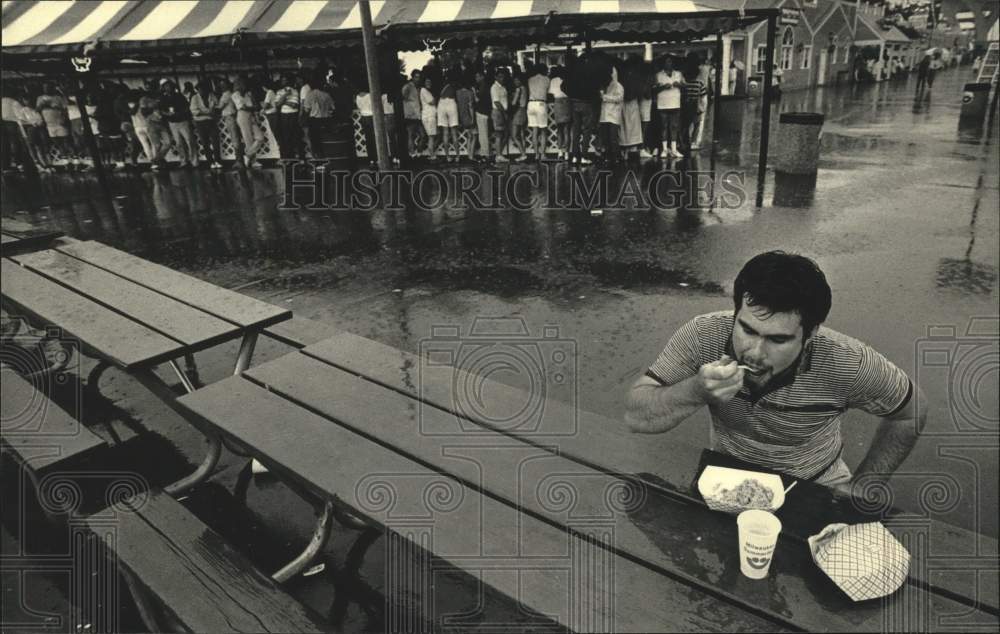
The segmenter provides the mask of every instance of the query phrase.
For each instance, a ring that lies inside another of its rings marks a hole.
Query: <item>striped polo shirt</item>
[[[712,420],[712,448],[749,462],[799,478],[813,478],[824,472],[842,454],[841,419],[847,409],[856,408],[880,417],[892,415],[905,407],[912,395],[913,387],[906,374],[874,349],[855,339],[822,326],[791,367],[776,375],[760,392],[750,392],[745,385],[726,405],[709,407]],[[677,330],[646,374],[663,385],[672,385],[696,375],[701,365],[718,361],[724,353],[733,358],[732,333],[735,320],[732,310],[697,316]]]

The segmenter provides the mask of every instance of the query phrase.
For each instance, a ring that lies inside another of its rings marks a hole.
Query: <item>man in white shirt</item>
[[[661,127],[661,158],[683,158],[683,154],[677,150],[680,126],[681,88],[683,77],[680,72],[674,69],[674,60],[669,56],[664,59],[662,70],[656,74],[656,84],[654,88]]]
[[[504,151],[507,140],[509,117],[509,101],[508,92],[504,84],[507,77],[506,69],[497,70],[495,81],[491,87],[490,92],[493,108],[491,113],[494,130],[495,152],[497,162],[509,162]]]
[[[599,132],[601,139],[601,145],[605,153],[605,162],[612,165],[617,165],[620,159],[619,138],[619,131],[622,121],[624,94],[624,87],[612,76],[606,87],[601,93],[602,101],[599,124]]]

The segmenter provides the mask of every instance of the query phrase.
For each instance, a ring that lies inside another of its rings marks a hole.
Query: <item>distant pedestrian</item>
[[[620,81],[624,90],[624,98],[619,143],[627,151],[636,151],[643,145],[643,131],[641,113],[640,100],[644,87],[644,80],[642,74],[642,59],[637,55],[633,55],[628,58],[623,66]]]
[[[474,95],[476,127],[481,156],[483,160],[489,162],[492,155],[490,130],[492,113],[491,83],[484,71],[481,69],[476,71],[473,88]]]
[[[17,112],[18,121],[24,134],[27,147],[30,157],[41,170],[46,171],[50,169],[48,153],[48,137],[44,120],[34,105],[34,101],[26,89],[19,100],[20,108]]]
[[[233,98],[233,85],[228,79],[223,78],[220,82],[220,94],[218,100],[220,115],[225,130],[233,148],[235,162],[234,167],[238,168],[244,165],[244,147],[237,119],[237,108]]]

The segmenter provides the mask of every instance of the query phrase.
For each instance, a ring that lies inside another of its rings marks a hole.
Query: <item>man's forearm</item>
[[[916,419],[883,420],[872,441],[870,449],[856,470],[854,478],[867,475],[883,480],[887,479],[904,461],[916,443],[919,433],[917,420]]]
[[[700,408],[705,406],[705,402],[700,396],[697,390],[697,377],[692,377],[671,386],[643,385],[632,388],[627,397],[625,420],[631,430],[637,433],[661,433],[671,430]]]

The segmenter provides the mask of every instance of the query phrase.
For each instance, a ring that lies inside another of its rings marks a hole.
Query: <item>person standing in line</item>
[[[548,69],[544,63],[534,64],[532,74],[528,80],[527,124],[531,132],[532,145],[536,162],[543,159],[546,155],[546,151],[548,131],[548,94],[551,81],[548,75]]]
[[[261,168],[261,164],[255,159],[264,141],[263,133],[256,120],[257,112],[257,105],[244,77],[238,77],[234,85],[232,96],[233,103],[236,108],[236,120],[242,139],[244,147],[244,161],[246,167]]]
[[[378,164],[377,147],[374,129],[372,97],[365,86],[360,88],[355,100],[355,104],[359,114],[362,131],[365,141],[368,162],[371,167],[376,167]]]
[[[48,138],[44,119],[34,106],[34,101],[26,87],[19,100],[20,108],[17,112],[18,122],[23,130],[29,156],[35,163],[40,171],[47,171],[51,169],[48,156]]]
[[[157,89],[157,85],[154,79],[150,79],[147,83],[146,91],[140,100],[139,107],[145,120],[147,136],[152,149],[151,167],[152,171],[159,171],[167,167],[166,157],[172,146],[173,141],[167,124],[164,120],[160,105],[160,96]],[[162,79],[161,85],[168,80]]]
[[[407,139],[408,153],[411,158],[417,156],[426,139],[424,132],[421,113],[422,104],[421,97],[421,90],[423,83],[422,73],[418,70],[414,70],[409,81],[404,84],[401,90],[402,96],[405,122],[407,133]]]
[[[520,154],[516,160],[521,163],[527,160],[527,151],[526,137],[528,94],[523,75],[518,71],[513,77],[513,84],[514,92],[511,104],[512,115],[510,126],[512,139]]]
[[[324,144],[327,132],[333,125],[334,103],[321,74],[317,74],[305,99],[301,104],[301,111],[306,118],[309,135],[309,139],[313,158],[320,159],[326,158],[324,148]],[[323,170],[325,166],[321,164],[316,169]]]
[[[613,167],[618,165],[620,161],[620,149],[619,144],[625,94],[623,85],[616,80],[613,73],[608,76],[608,81],[605,87],[601,92],[602,101],[599,126],[602,148],[604,152],[603,162]]]
[[[696,141],[702,115],[702,99],[705,95],[706,91],[696,59],[689,58],[683,75],[684,79],[681,88],[681,137],[680,142],[687,152],[698,149]]]
[[[600,90],[604,78],[596,78],[597,69],[587,54],[578,59],[571,54],[567,54],[567,63],[568,75],[565,79],[562,87],[570,99],[572,118],[570,137],[570,145],[571,161],[586,165],[592,162],[586,157],[594,128],[595,118],[595,104],[600,104]]]
[[[429,162],[437,162],[437,103],[433,92],[434,88],[433,82],[429,77],[425,77],[420,88],[421,120],[427,140]]]
[[[510,162],[506,155],[507,134],[509,119],[509,94],[504,84],[507,73],[506,69],[499,69],[496,73],[494,81],[490,89],[490,98],[492,103],[491,116],[494,131],[495,153],[496,161],[501,163]]]
[[[478,140],[478,135],[475,104],[475,95],[469,76],[459,76],[460,80],[459,86],[456,92],[456,102],[458,113],[458,121],[459,129],[464,130],[466,134],[468,161],[475,161],[475,152]]]
[[[244,149],[241,135],[237,121],[237,108],[233,100],[233,86],[229,79],[223,78],[220,83],[221,93],[218,100],[218,105],[223,126],[232,144],[234,153],[234,168],[238,168],[244,165]]]
[[[71,144],[66,100],[60,93],[54,83],[46,82],[43,88],[43,93],[36,102],[36,107],[44,119],[49,137],[64,164],[70,161],[72,149]]]
[[[0,147],[0,159],[2,159],[2,167],[4,172],[10,171],[16,166],[23,169],[25,163],[29,160],[28,153],[24,147],[23,138],[19,121],[20,104],[13,94],[8,94],[9,87],[4,86],[2,98],[0,98],[2,105],[2,147]]]
[[[698,69],[698,79],[701,83],[703,89],[699,96],[697,120],[696,125],[692,134],[690,149],[695,150],[700,149],[705,126],[705,122],[710,98],[714,98],[714,69],[707,57],[699,60]]]
[[[551,77],[549,85],[549,93],[552,97],[553,101],[552,113],[557,133],[557,140],[558,146],[557,159],[569,160],[570,142],[569,136],[572,117],[568,97],[562,88],[565,74],[565,68],[560,66],[554,68],[551,72]]]
[[[277,92],[280,87],[277,80],[274,76],[267,74],[264,78],[264,85],[265,91],[262,103],[262,107],[261,111],[276,145],[277,153],[279,157],[284,157],[285,150],[282,146],[282,142],[280,130],[279,111],[279,107],[277,103]]]
[[[456,70],[452,69],[447,73],[444,85],[441,90],[437,107],[437,124],[441,131],[442,137],[441,147],[443,148],[446,162],[459,162],[459,143],[458,134],[459,116],[457,100],[458,79]],[[454,159],[451,155],[452,144],[454,147]]]
[[[668,56],[664,59],[662,69],[656,75],[656,97],[661,129],[661,143],[660,158],[683,158],[683,154],[678,151],[677,146],[679,138],[681,95],[680,87],[683,83],[683,76],[674,69],[674,63],[672,58]]]
[[[114,109],[124,141],[125,163],[127,167],[134,168],[138,166],[138,155],[143,150],[135,133],[135,129],[132,120],[132,107],[136,100],[135,91],[123,83],[119,83],[119,90],[114,103]]]
[[[184,95],[178,92],[176,87],[172,81],[167,80],[161,87],[162,96],[161,101],[161,109],[164,118],[168,123],[175,148],[180,159],[180,167],[190,166],[197,168],[199,163],[198,156],[198,149],[194,136],[189,101]]]
[[[275,102],[278,112],[278,118],[276,131],[281,158],[297,158],[302,160],[304,156],[302,146],[302,127],[299,120],[300,116],[300,90],[295,84],[295,79],[292,74],[287,73],[282,76],[281,86],[276,95]]]
[[[620,81],[624,90],[624,97],[619,143],[625,152],[631,152],[639,150],[643,142],[643,130],[641,116],[640,97],[643,89],[642,62],[638,55],[633,55],[628,58],[623,66]]]
[[[203,79],[197,83],[195,92],[190,99],[190,108],[201,148],[212,170],[222,168],[218,123],[216,119],[216,113],[218,109],[218,100],[212,93],[208,81]]]
[[[489,164],[492,160],[490,128],[492,112],[491,83],[482,69],[481,69],[476,71],[473,89],[475,101],[475,116],[481,159]]]
[[[739,79],[739,70],[734,59],[730,64],[728,71],[728,95],[735,95],[739,94],[737,87]]]

